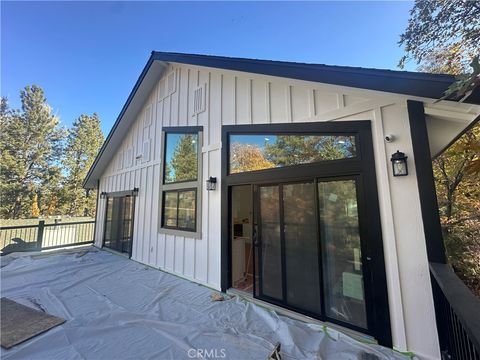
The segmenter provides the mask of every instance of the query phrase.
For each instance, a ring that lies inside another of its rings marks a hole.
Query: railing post
[[[42,220],[40,221],[39,222],[37,236],[37,249],[40,250],[42,249],[43,238],[45,221],[43,220]]]

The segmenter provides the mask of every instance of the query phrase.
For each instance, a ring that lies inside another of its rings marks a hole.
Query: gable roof
[[[455,80],[454,76],[442,74],[434,74],[353,67],[253,59],[153,51],[112,128],[87,174],[83,184],[87,188],[94,188],[98,179],[113,155],[114,150],[118,147],[154,86],[169,63],[179,63],[280,77],[344,86],[437,99],[441,98],[446,90]],[[478,89],[465,100],[466,103],[480,104],[480,90]]]

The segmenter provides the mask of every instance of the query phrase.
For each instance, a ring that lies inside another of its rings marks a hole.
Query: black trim
[[[152,53],[135,84],[124,105],[113,126],[104,142],[97,155],[84,180],[82,185],[85,186],[98,162],[103,154],[115,131],[121,121],[123,116],[134,97],[138,89],[143,81],[155,59]]]
[[[104,196],[109,197],[115,197],[136,196],[135,193],[138,189],[133,189],[131,190],[120,191],[114,192],[106,192],[102,193]]]
[[[152,52],[152,57],[159,61],[180,63],[252,73],[324,83],[329,84],[396,93],[438,99],[444,96],[444,92],[455,80],[455,76],[444,74],[435,74],[355,67],[280,61],[265,60],[207,55],[189,54],[162,52]]]
[[[113,205],[113,199],[116,197],[131,198],[132,203],[132,207],[130,233],[129,235],[130,243],[128,255],[130,259],[132,257],[133,249],[133,243],[134,245],[133,239],[135,219],[135,215],[136,197],[128,194],[125,194],[121,196],[107,196],[106,198],[105,211],[105,215],[103,233],[102,246],[114,251],[121,253],[126,253],[117,249],[110,248],[110,247],[105,245],[106,229],[107,220],[108,204],[108,199],[111,198],[112,200],[112,207]],[[124,211],[123,220],[125,217],[125,212],[126,210],[124,206],[123,211]],[[110,193],[115,194],[125,193],[125,192]],[[113,209],[112,214],[113,216]]]
[[[203,132],[203,126],[180,126],[176,127],[164,127],[162,128],[162,132],[169,133],[194,133]]]
[[[267,171],[267,173],[272,170],[279,170],[293,166],[301,166],[308,167],[316,163],[326,163],[330,164],[333,162],[343,162],[347,160],[358,160],[359,158],[357,147],[358,137],[356,133],[354,132],[349,133],[341,131],[333,132],[306,132],[303,128],[292,130],[288,132],[280,131],[263,132],[259,130],[263,125],[255,125],[255,130],[248,129],[243,133],[238,132],[235,130],[229,135],[246,135],[283,136],[287,135],[298,136],[318,136],[333,137],[337,136],[348,137],[354,137],[355,156],[340,158],[332,160],[324,159],[326,160],[319,160],[314,162],[304,163],[293,165],[288,165],[278,168],[267,168],[260,170],[246,171],[234,173],[230,173],[230,161],[227,163],[228,167],[227,171],[229,176],[237,176],[238,174],[242,174],[254,172],[257,173],[260,171]],[[230,147],[230,140],[230,139],[227,140]],[[230,126],[234,127],[237,125],[229,125]],[[230,158],[230,148],[229,149],[228,148]]]
[[[196,232],[197,224],[197,213],[198,209],[197,202],[198,199],[197,188],[183,188],[179,189],[166,190],[162,191],[162,202],[161,215],[162,213],[161,220],[161,227],[164,229],[179,230],[181,231]],[[194,190],[195,196],[195,224],[194,228],[189,228],[179,227],[178,225],[179,215],[178,217],[179,209],[179,196],[181,192],[189,192]],[[177,226],[169,226],[165,225],[165,207],[164,209],[165,203],[165,195],[168,193],[177,193],[177,203],[176,208],[177,206],[176,220]]]
[[[84,188],[98,163],[128,107],[131,103],[154,61],[165,62],[173,62],[260,74],[344,86],[438,99],[442,97],[449,86],[456,81],[455,76],[443,74],[433,74],[354,67],[288,62],[216,56],[152,51],[151,55],[135,84],[122,109],[86,176],[83,184]],[[467,103],[480,104],[480,91],[478,87],[465,101]]]
[[[415,163],[416,175],[419,193],[424,232],[428,258],[429,262],[446,263],[446,259],[436,193],[430,149],[423,102],[408,100],[407,104],[411,136]]]
[[[234,125],[222,127],[221,212],[221,285],[222,291],[226,291],[231,285],[231,253],[229,221],[231,217],[230,188],[234,185],[250,185],[270,183],[284,183],[288,182],[330,178],[344,178],[348,177],[357,179],[357,196],[359,200],[359,225],[362,238],[368,239],[368,243],[362,245],[362,259],[365,283],[372,282],[372,286],[367,285],[365,293],[366,298],[368,330],[362,329],[340,321],[323,317],[281,304],[280,305],[310,316],[329,321],[367,333],[371,334],[383,345],[391,347],[392,343],[386,276],[375,170],[375,163],[370,121],[345,121],[334,123],[329,122],[313,123],[297,123],[254,125]],[[273,133],[303,133],[307,132],[343,134],[356,134],[356,145],[357,157],[348,159],[336,160],[249,172],[228,175],[229,147],[229,134],[240,133]],[[323,296],[323,286],[321,290]]]
[[[197,182],[200,168],[198,161],[199,154],[200,154],[202,149],[200,148],[199,143],[200,132],[204,133],[203,132],[203,126],[194,126],[190,127],[184,126],[179,127],[166,127],[162,128],[162,137],[163,141],[162,148],[163,146],[162,171],[163,175],[162,184],[165,185],[169,185],[183,183],[188,183]],[[165,168],[167,164],[166,158],[167,152],[167,138],[168,134],[197,134],[197,177],[193,179],[183,180],[179,181],[167,182],[165,180],[166,173]]]

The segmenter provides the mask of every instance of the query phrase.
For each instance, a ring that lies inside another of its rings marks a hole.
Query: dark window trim
[[[365,281],[370,281],[376,286],[372,286],[371,296],[366,294],[367,306],[367,321],[370,333],[383,345],[391,347],[392,343],[385,264],[384,259],[377,185],[374,153],[370,120],[349,121],[247,125],[232,125],[222,126],[221,213],[221,285],[222,291],[226,291],[231,285],[231,245],[229,240],[231,235],[230,222],[231,212],[229,199],[232,185],[260,184],[264,182],[287,182],[309,178],[313,178],[357,176],[359,184],[364,190],[357,194],[359,202],[358,212],[363,214],[363,219],[358,220],[364,224],[360,229],[363,238],[368,238],[367,250],[362,247],[362,259],[371,258],[372,260],[364,263]],[[351,158],[291,166],[278,169],[270,169],[246,173],[228,174],[229,150],[229,134],[247,133],[251,134],[258,133],[297,133],[314,132],[342,134],[357,133],[356,146],[358,158]],[[343,324],[352,329],[351,325]]]
[[[132,216],[131,220],[130,239],[131,244],[130,245],[130,250],[128,253],[128,257],[131,258],[133,253],[134,239],[135,216],[136,202],[136,196],[129,195],[124,193],[131,193],[131,191],[124,191],[118,192],[108,193],[105,199],[105,209],[104,207],[105,217],[103,223],[103,229],[102,248],[105,247],[112,251],[117,251],[109,247],[105,246],[106,228],[107,221],[108,203],[108,199],[111,198],[112,202],[114,197],[132,197]],[[123,193],[124,195],[118,195]]]
[[[203,132],[203,126],[179,126],[177,127],[162,127],[162,132],[169,133],[194,133]]]
[[[229,176],[235,176],[241,174],[250,173],[255,172],[255,173],[280,169],[289,168],[300,166],[311,166],[314,164],[321,164],[330,165],[334,162],[350,160],[360,160],[360,153],[358,147],[359,142],[358,133],[354,132],[349,133],[345,132],[308,132],[304,130],[300,132],[286,131],[287,132],[261,131],[257,131],[253,132],[238,132],[230,131],[228,137],[228,164],[227,162],[228,167],[227,171]],[[355,141],[355,156],[329,160],[321,160],[312,162],[293,165],[288,165],[281,167],[247,171],[235,173],[231,173],[230,168],[230,144],[231,146],[230,137],[232,135],[264,135],[281,136],[285,135],[302,136],[337,136],[354,137]]]
[[[161,157],[160,172],[159,176],[161,180],[160,183],[160,190],[158,199],[160,212],[159,210],[158,232],[162,234],[175,235],[198,239],[202,238],[201,228],[202,206],[202,191],[203,177],[202,173],[203,167],[203,155],[202,151],[203,143],[203,126],[179,126],[177,127],[162,127],[161,132]],[[185,134],[198,134],[197,153],[197,179],[183,181],[164,183],[164,173],[166,150],[166,137],[168,133]],[[164,226],[163,220],[164,198],[164,193],[171,191],[181,191],[184,190],[195,190],[195,229]]]
[[[162,146],[163,150],[162,155],[162,183],[164,185],[168,185],[192,182],[198,181],[199,175],[199,171],[198,171],[200,167],[198,162],[199,160],[199,154],[201,154],[201,150],[198,139],[199,137],[199,133],[203,131],[203,127],[167,127],[162,129],[162,139],[164,139]],[[189,179],[185,180],[168,182],[165,181],[165,167],[167,163],[166,159],[167,147],[167,138],[168,134],[197,134],[197,177],[193,179]],[[194,129],[199,129],[201,130],[194,131]]]
[[[162,191],[162,207],[161,211],[162,215],[161,221],[162,225],[162,228],[167,229],[175,230],[186,231],[196,232],[197,224],[197,203],[198,193],[197,188],[181,188],[183,189],[178,189],[166,190]],[[194,191],[195,195],[195,225],[193,228],[183,227],[179,227],[178,225],[179,201],[179,194],[182,192],[187,192],[189,191]],[[165,225],[164,221],[165,221],[164,215],[165,197],[167,193],[177,193],[177,203],[176,220],[177,226],[169,226]]]
[[[109,192],[103,194],[108,198],[109,197],[121,197],[130,196],[134,196],[134,191],[133,189],[131,190],[120,191],[114,192]]]

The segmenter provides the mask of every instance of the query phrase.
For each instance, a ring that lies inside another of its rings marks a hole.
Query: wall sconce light
[[[404,176],[408,175],[407,157],[404,153],[397,150],[397,152],[393,154],[392,153],[391,160],[392,164],[393,176]]]
[[[100,194],[100,198],[103,199],[105,199],[107,197],[107,193],[105,192],[101,192]]]
[[[138,196],[139,190],[139,189],[140,188],[137,187],[133,188],[132,192],[132,196]]]
[[[216,189],[217,179],[216,177],[210,177],[206,182],[206,190],[209,191],[214,190]]]

